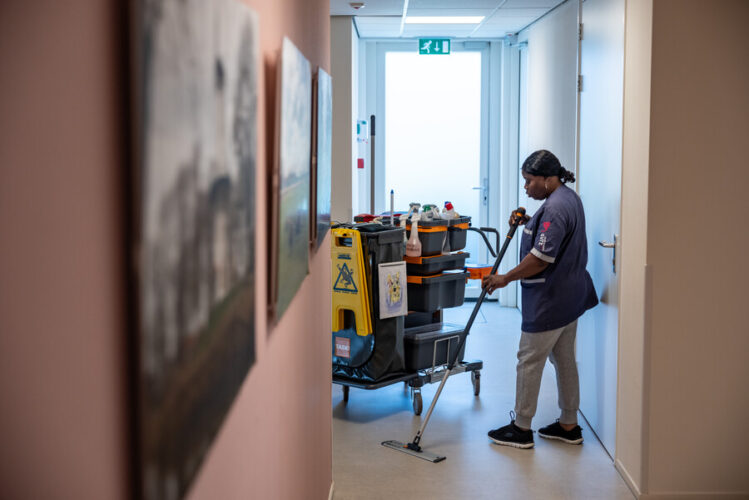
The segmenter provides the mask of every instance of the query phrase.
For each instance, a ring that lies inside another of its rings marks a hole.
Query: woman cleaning
[[[527,214],[519,224],[525,224],[521,241],[519,265],[503,275],[499,274],[485,277],[481,285],[490,293],[519,279],[522,290],[522,331],[518,353],[515,408],[509,424],[488,432],[489,438],[496,444],[522,448],[532,448],[534,443],[531,421],[535,414],[543,369],[548,357],[555,367],[561,414],[556,422],[538,430],[540,437],[559,440],[571,444],[580,444],[583,440],[577,417],[579,405],[579,385],[575,354],[575,342],[577,319],[587,310],[599,303],[591,279],[587,271],[587,243],[582,202],[576,193],[564,184],[575,181],[574,174],[563,168],[555,155],[545,150],[539,150],[528,156],[522,167],[526,193],[531,198],[545,201],[531,219]]]

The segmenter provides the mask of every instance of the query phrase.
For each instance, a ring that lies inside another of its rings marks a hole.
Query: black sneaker
[[[563,428],[557,419],[557,421],[549,425],[538,430],[539,437],[540,436],[547,439],[554,439],[562,441],[569,444],[580,444],[584,441],[581,433],[582,429],[578,424],[572,429],[568,431]]]
[[[514,424],[515,419],[512,419],[510,424],[488,432],[488,436],[495,444],[508,446],[525,449],[533,448],[534,446],[533,432],[530,430],[522,430]]]

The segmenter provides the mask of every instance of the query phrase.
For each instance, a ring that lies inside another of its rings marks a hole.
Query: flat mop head
[[[439,455],[423,450],[418,445],[410,444],[405,444],[399,441],[391,440],[382,442],[382,445],[407,454],[435,463],[445,460],[446,456]]]

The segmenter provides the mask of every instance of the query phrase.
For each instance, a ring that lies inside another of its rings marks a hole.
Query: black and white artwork
[[[273,292],[275,301],[275,320],[281,318],[291,302],[308,272],[309,237],[310,231],[310,183],[312,112],[312,80],[309,62],[290,40],[284,38],[279,69],[278,162],[278,218],[275,233],[276,237],[275,283]]]
[[[316,246],[320,245],[327,234],[331,224],[332,141],[332,79],[321,67],[317,72],[316,89],[316,119],[315,123],[316,133],[316,159],[315,163],[316,181],[315,197],[316,203],[315,220]]]
[[[138,445],[140,492],[145,499],[175,499],[185,495],[255,358],[255,222],[259,49],[257,15],[238,0],[142,0],[137,4],[135,45],[138,160],[134,199],[137,327]]]

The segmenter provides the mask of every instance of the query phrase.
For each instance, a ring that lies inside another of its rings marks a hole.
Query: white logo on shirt
[[[542,233],[539,238],[539,242],[540,250],[545,251],[545,247],[547,239],[545,233]]]

